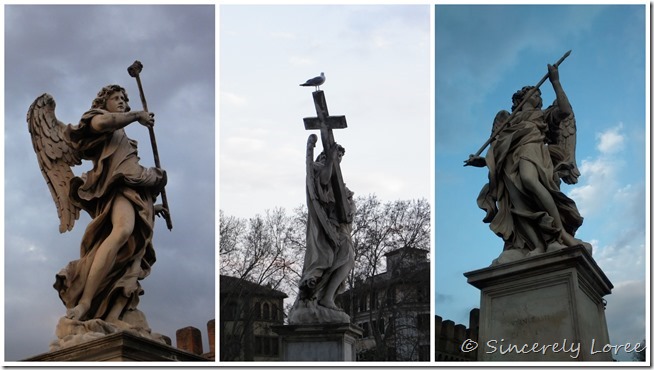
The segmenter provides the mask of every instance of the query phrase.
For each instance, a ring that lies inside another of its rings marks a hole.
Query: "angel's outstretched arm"
[[[117,112],[97,115],[92,118],[91,122],[91,126],[95,131],[102,132],[111,132],[124,127],[134,122],[138,122],[145,126],[150,126],[154,125],[154,113],[142,111],[135,111],[133,112],[125,112],[127,113]]]

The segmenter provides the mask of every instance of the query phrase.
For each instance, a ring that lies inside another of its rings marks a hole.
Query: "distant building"
[[[356,342],[357,361],[429,361],[431,352],[430,345],[430,305],[431,277],[427,250],[406,247],[385,254],[386,260],[386,271],[356,283],[355,287],[338,296],[337,300],[351,317],[352,322],[364,329],[363,337]]]
[[[467,329],[464,324],[457,324],[450,320],[443,321],[442,317],[438,316],[435,317],[435,361],[477,361],[477,349],[466,351],[473,348],[478,341],[479,323],[479,309],[475,308],[470,311],[469,326]]]
[[[283,292],[238,278],[220,275],[220,316],[219,339],[219,355],[220,361],[280,361],[280,339],[270,328],[275,325],[284,325],[283,300],[288,296]]]
[[[190,326],[176,330],[176,338],[177,348],[203,357],[211,361],[215,361],[215,320],[213,319],[207,322],[207,331],[209,346],[209,352],[203,352],[203,340],[201,331],[197,328]],[[168,337],[168,342],[170,341]]]

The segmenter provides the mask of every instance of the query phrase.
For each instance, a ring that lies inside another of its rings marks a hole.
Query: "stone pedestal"
[[[604,346],[610,343],[605,315],[605,302],[602,297],[610,293],[613,286],[588,252],[582,247],[574,247],[465,273],[469,283],[481,290],[478,361],[612,361],[611,351],[603,350]]]
[[[177,361],[209,361],[201,356],[192,354],[152,340],[147,339],[125,332],[120,332],[97,339],[59,350],[39,355],[23,360],[36,362],[49,361],[82,361],[86,362],[107,361],[119,362],[120,361],[158,361],[162,362]]]
[[[362,335],[362,329],[355,325],[345,323],[343,324],[322,324],[300,325],[286,325],[273,327],[273,330],[281,337],[282,345],[282,361],[356,361],[356,353],[354,345],[356,339]]]

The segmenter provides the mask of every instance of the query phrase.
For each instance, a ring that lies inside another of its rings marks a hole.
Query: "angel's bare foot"
[[[566,244],[567,245],[571,247],[574,246],[580,245],[584,247],[591,255],[592,253],[592,245],[589,243],[585,242],[580,239],[574,237],[567,233],[563,233],[563,239]]]
[[[81,318],[85,315],[89,308],[89,305],[83,303],[79,303],[78,305],[72,308],[67,310],[66,314],[66,318],[74,320],[81,320]]]

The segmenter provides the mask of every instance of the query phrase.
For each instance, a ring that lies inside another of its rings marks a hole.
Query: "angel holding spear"
[[[465,161],[465,165],[480,167],[488,166],[489,172],[489,181],[482,189],[477,200],[478,206],[486,212],[484,222],[489,223],[492,231],[504,240],[504,250],[493,264],[509,262],[531,255],[558,250],[567,247],[582,245],[591,253],[593,248],[590,244],[574,237],[576,231],[583,223],[575,202],[560,191],[560,180],[575,184],[579,175],[574,158],[576,130],[572,108],[559,80],[558,66],[569,52],[554,65],[548,65],[548,73],[536,87],[526,86],[514,94],[512,112],[500,111],[495,118],[489,149],[485,157],[478,156],[485,147]],[[542,111],[542,100],[539,87],[547,77],[550,81],[556,95],[555,103]]]
[[[126,90],[119,85],[109,85],[101,89],[92,103],[91,109],[84,113],[77,125],[64,125],[54,115],[55,101],[49,94],[43,94],[30,106],[27,119],[35,151],[42,171],[56,204],[60,221],[60,233],[72,229],[81,209],[85,210],[92,218],[84,233],[80,248],[80,259],[72,261],[57,274],[54,286],[67,309],[66,319],[80,321],[98,319],[121,326],[144,325],[144,316],[136,309],[142,290],[139,281],[147,276],[156,259],[152,241],[155,215],[167,215],[167,208],[153,204],[167,182],[166,173],[159,168],[146,168],[140,165],[137,150],[137,142],[127,137],[124,127],[135,122],[148,127],[154,126],[154,114],[146,111],[130,111]],[[77,178],[72,172],[71,166],[81,164],[82,159],[92,161],[93,168]]]

